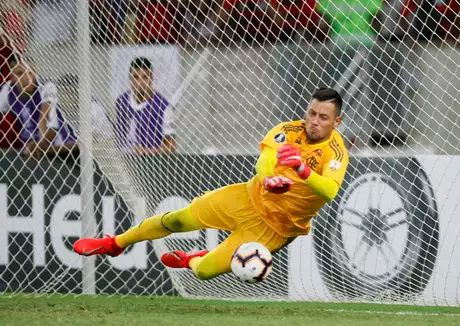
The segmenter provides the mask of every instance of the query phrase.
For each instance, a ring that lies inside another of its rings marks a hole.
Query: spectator
[[[376,33],[373,27],[378,20],[376,20],[377,15],[381,10],[383,6],[383,0],[318,0],[317,9],[322,16],[331,28],[330,39],[334,44],[342,48],[351,46],[355,48],[363,45],[369,48],[374,42]]]
[[[212,32],[217,13],[219,10],[219,4],[214,0],[185,0],[180,2],[179,13],[179,18],[182,18],[182,23],[179,32],[180,33],[179,38],[180,43],[184,46],[193,46],[200,38],[207,39]]]
[[[179,0],[141,0],[138,7],[137,30],[137,38],[140,43],[167,44],[174,43],[178,40],[180,23],[180,15],[178,15]]]
[[[8,101],[8,96],[10,89],[10,82],[6,82],[0,85],[0,148],[21,148],[21,143],[17,126],[14,116],[9,110]]]
[[[442,16],[440,27],[438,31],[441,38],[451,40],[458,42],[460,38],[460,0],[445,0],[437,4],[436,7],[440,12]]]
[[[58,107],[57,87],[52,83],[43,81],[30,66],[26,63],[17,55],[12,55],[8,61],[11,72],[11,76],[12,86],[8,96],[8,104],[10,109],[15,115],[21,126],[20,136],[25,146],[24,153],[38,159],[45,153],[51,155],[57,154],[65,156],[79,152],[76,143],[76,137],[73,131],[67,123],[61,113]]]
[[[383,7],[383,0],[318,0],[317,9],[322,16],[322,25],[329,26],[329,48],[330,54],[327,58],[326,66],[321,77],[322,84],[332,87],[343,93],[347,105],[344,109],[344,131],[346,146],[354,145],[359,148],[368,143],[368,139],[371,133],[371,127],[368,120],[369,101],[368,76],[372,76],[370,63],[372,59],[372,48],[376,39],[376,30],[379,30],[380,14]],[[327,30],[324,26],[320,26],[320,30]]]
[[[382,25],[378,35],[382,40],[387,41],[402,41],[409,29],[410,23],[407,18],[407,14],[410,10],[406,5],[407,0],[386,0],[384,6],[382,10]]]
[[[271,42],[278,41],[287,41],[292,40],[297,31],[307,29],[311,31],[316,28],[319,20],[319,16],[314,9],[316,0],[225,0],[218,11],[212,31],[210,39],[216,41],[220,39],[224,41],[232,41],[236,42],[243,40],[249,43],[256,41],[259,45],[267,41]],[[309,40],[314,37],[315,32],[307,34]]]
[[[116,134],[118,143],[120,147],[129,153],[134,153],[138,155],[150,155],[165,152],[174,152],[176,147],[175,138],[175,131],[173,125],[173,110],[168,102],[163,96],[153,89],[153,68],[151,62],[146,58],[140,57],[134,59],[130,65],[130,74],[131,90],[124,93],[116,100],[116,113],[117,117],[116,128]]]
[[[319,16],[315,9],[316,0],[270,0],[271,4],[274,9],[276,26],[273,31],[277,39],[283,41],[288,40],[292,40],[295,32],[301,30],[305,30],[308,32],[304,37],[309,40],[315,38],[319,38],[316,34],[316,29],[319,22]]]
[[[404,22],[410,22],[411,28],[406,27],[406,31],[409,31],[411,39],[420,40],[431,40],[435,37],[443,39],[447,39],[458,40],[460,36],[460,0],[445,0],[441,1],[427,0],[399,0],[404,2],[404,7],[401,13],[405,19]]]
[[[2,85],[6,82],[10,72],[9,69],[8,63],[8,59],[13,53],[14,52],[12,47],[8,39],[4,35],[0,35],[0,85]]]
[[[9,1],[0,1],[0,24],[3,29],[3,31],[14,43],[16,50],[23,51],[26,46],[26,36],[30,22],[30,9],[31,5],[30,1],[20,0],[11,0]]]
[[[363,61],[363,56],[357,51],[362,47],[370,49],[376,38],[376,32],[372,25],[376,26],[377,16],[383,7],[383,0],[358,0],[354,1],[344,0],[318,0],[317,7],[318,12],[322,15],[323,23],[330,27],[329,36],[331,48],[330,56],[322,80],[323,83],[332,87],[341,87],[344,85],[336,85],[344,73],[354,60],[358,62]],[[321,30],[327,30],[323,26]]]
[[[273,41],[276,39],[274,30],[276,30],[275,17],[277,13],[269,0],[224,0],[219,9],[210,38],[211,41],[236,42],[243,40],[250,44],[254,41],[262,45],[265,41]],[[281,12],[278,12],[278,21],[282,20]]]
[[[13,50],[5,36],[1,36],[0,39],[0,148],[21,148],[22,145],[19,136],[19,130],[15,121],[14,115],[9,111],[8,100],[8,96],[10,88],[10,83],[7,79],[9,74],[8,59],[13,53]]]
[[[103,44],[116,44],[121,43],[124,37],[124,34],[126,23],[127,14],[132,0],[89,0],[91,35],[91,39],[94,43]]]

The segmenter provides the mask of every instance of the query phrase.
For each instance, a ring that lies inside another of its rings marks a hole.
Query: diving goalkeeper
[[[210,252],[205,250],[189,253],[177,250],[163,254],[160,260],[169,268],[190,268],[200,280],[206,280],[231,271],[231,258],[237,247],[244,243],[254,241],[265,245],[271,252],[275,252],[291,242],[296,236],[309,234],[310,228],[310,221],[325,203],[333,200],[342,184],[348,163],[348,154],[340,134],[336,129],[341,122],[342,99],[335,90],[328,88],[319,88],[314,94],[305,115],[305,120],[281,123],[267,134],[260,145],[261,153],[256,164],[256,174],[249,182],[231,185],[209,192],[194,199],[187,207],[148,218],[125,233],[100,239],[86,238],[78,240],[74,245],[74,249],[78,254],[88,256],[97,254],[115,256],[119,255],[129,246],[137,242],[162,238],[174,233],[210,228],[233,231],[228,238]]]

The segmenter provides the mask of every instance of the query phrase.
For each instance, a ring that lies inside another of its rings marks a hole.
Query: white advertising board
[[[459,245],[460,217],[460,157],[440,156],[424,156],[411,159],[358,159],[349,172],[342,188],[338,203],[321,213],[317,220],[312,234],[297,238],[290,248],[289,298],[295,300],[330,301],[376,299],[380,301],[390,301],[394,300],[417,304],[444,305],[458,305],[458,298],[460,274],[460,250]]]

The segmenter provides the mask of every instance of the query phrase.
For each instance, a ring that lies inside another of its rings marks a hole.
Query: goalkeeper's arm
[[[270,147],[266,146],[262,151],[261,155],[260,155],[256,164],[256,171],[257,177],[262,183],[265,178],[269,177],[274,176],[274,168],[277,162],[276,154],[277,155],[276,150]]]
[[[256,170],[257,174],[256,176],[262,183],[265,189],[270,192],[278,194],[281,194],[289,191],[293,183],[289,178],[282,176],[274,176],[274,168],[276,164],[277,160],[276,155],[276,150],[269,147],[265,147],[262,151],[256,164]]]
[[[298,149],[291,145],[285,145],[277,150],[277,156],[278,164],[291,167],[297,171],[297,173],[312,190],[316,194],[328,202],[332,201],[338,193],[339,188],[339,184],[332,178],[320,175],[314,171],[307,165],[303,163]]]
[[[311,188],[314,193],[321,197],[328,202],[330,202],[334,199],[338,192],[339,186],[337,182],[331,178],[320,175],[312,170],[309,176],[305,179],[305,183]]]

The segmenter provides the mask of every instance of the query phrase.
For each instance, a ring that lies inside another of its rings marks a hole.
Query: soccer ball
[[[231,266],[232,271],[237,278],[243,282],[254,283],[259,282],[267,278],[272,269],[272,256],[269,250],[262,244],[255,242],[249,242],[241,245],[236,249],[232,257]]]

